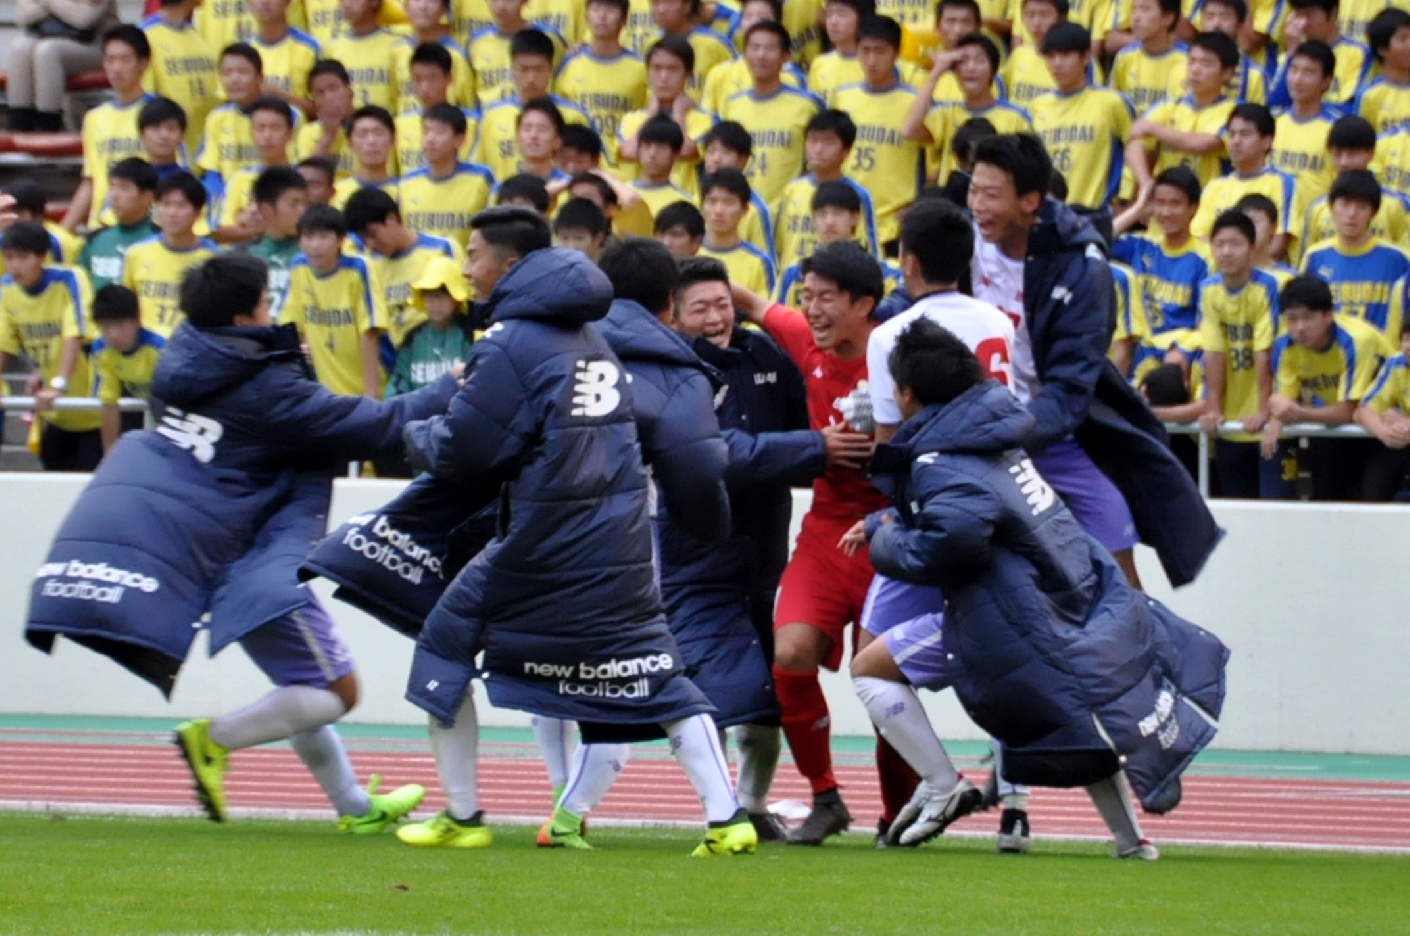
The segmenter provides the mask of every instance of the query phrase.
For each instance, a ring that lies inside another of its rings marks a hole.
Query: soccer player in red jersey
[[[829,448],[845,447],[852,457],[833,465],[814,483],[812,508],[804,517],[794,553],[782,577],[775,615],[774,683],[782,712],[782,726],[797,766],[812,786],[813,806],[806,822],[790,836],[790,843],[817,845],[848,827],[851,818],[841,798],[831,766],[829,710],[817,675],[819,665],[835,671],[841,663],[846,628],[859,621],[873,572],[866,550],[847,557],[836,546],[855,522],[890,502],[862,476],[862,467],[871,454],[874,428],[866,364],[867,343],[874,325],[872,314],[884,291],[880,265],[858,244],[848,241],[823,246],[803,262],[802,313],[734,286],[735,304],[749,320],[763,327],[781,346],[804,374],[811,427],[827,435]],[[902,777],[903,786],[914,786],[914,776]],[[903,760],[892,755],[907,774]]]

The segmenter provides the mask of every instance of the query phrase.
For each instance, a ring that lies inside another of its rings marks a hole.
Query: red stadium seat
[[[82,155],[82,139],[80,133],[34,133],[18,134],[13,137],[16,151],[40,158],[75,157]]]
[[[45,219],[52,222],[57,223],[61,222],[67,213],[71,204],[68,200],[58,202],[47,202],[45,206]]]
[[[15,134],[7,131],[5,132],[0,132],[0,153],[7,153],[14,152],[16,148]]]
[[[66,89],[70,92],[90,92],[104,90],[110,87],[105,72],[100,68],[79,73],[70,77],[66,84]],[[7,86],[8,76],[6,72],[0,71],[0,89]]]

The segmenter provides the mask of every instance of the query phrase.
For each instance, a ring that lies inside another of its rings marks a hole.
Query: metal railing
[[[61,397],[52,402],[51,409],[60,412],[99,412],[103,404],[98,398]],[[33,412],[36,407],[36,398],[32,396],[0,396],[0,411],[9,412]],[[147,402],[140,398],[122,398],[116,403],[121,412],[147,412]]]
[[[1202,431],[1198,423],[1166,423],[1165,427],[1171,435],[1192,435],[1196,437],[1198,448],[1198,485],[1201,495],[1207,500],[1210,495],[1210,465],[1213,454],[1211,450],[1211,435]],[[1329,426],[1312,423],[1299,423],[1285,426],[1282,431],[1281,439],[1294,439],[1324,437],[1367,438],[1373,437],[1363,427],[1353,424]],[[1243,431],[1239,422],[1229,422],[1220,426],[1218,436],[1224,438],[1250,434]]]

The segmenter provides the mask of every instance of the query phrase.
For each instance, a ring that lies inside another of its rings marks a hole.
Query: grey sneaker
[[[1026,810],[1006,809],[1001,813],[1001,823],[997,841],[997,852],[1005,854],[1027,854],[1031,847],[1031,828]]]
[[[1148,839],[1141,839],[1134,847],[1117,851],[1116,855],[1117,859],[1130,859],[1148,861],[1155,861],[1159,859],[1159,850]]]
[[[842,833],[850,827],[851,817],[837,789],[833,789],[814,795],[812,810],[802,825],[790,833],[787,839],[788,844],[797,845],[820,846],[827,837]]]

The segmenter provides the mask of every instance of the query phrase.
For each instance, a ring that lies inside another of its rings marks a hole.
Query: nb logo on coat
[[[194,414],[187,414],[173,407],[169,407],[156,430],[179,448],[190,451],[197,460],[203,463],[209,463],[215,455],[215,445],[223,435],[223,426],[217,421]]]
[[[1036,516],[1049,509],[1057,502],[1057,495],[1037,471],[1030,459],[1025,458],[1020,463],[1009,468],[1009,472],[1014,478],[1032,510],[1032,515]]]
[[[576,366],[574,392],[571,415],[577,417],[602,417],[614,412],[621,402],[621,394],[617,387],[620,380],[620,372],[616,365],[608,361],[595,361],[579,360]]]

